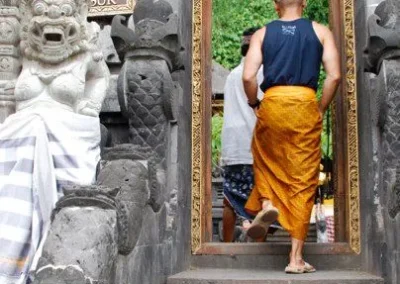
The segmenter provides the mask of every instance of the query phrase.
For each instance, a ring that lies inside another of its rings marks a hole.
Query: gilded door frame
[[[354,0],[331,0],[331,21],[342,24],[334,28],[334,32],[342,58],[342,83],[340,89],[341,96],[337,96],[334,102],[335,132],[341,134],[341,139],[334,140],[335,153],[334,166],[336,170],[334,180],[338,202],[335,202],[335,224],[344,225],[344,230],[337,230],[337,243],[311,246],[308,250],[318,253],[350,253],[359,254],[361,249],[360,239],[359,164],[357,110],[356,65],[354,17]],[[211,222],[211,157],[210,142],[211,98],[210,90],[211,78],[211,0],[193,0],[192,26],[192,153],[191,224],[191,246],[193,254],[209,254],[274,253],[279,254],[281,251],[279,245],[257,246],[253,249],[249,246],[240,245],[228,246],[221,244],[210,243],[212,235]]]

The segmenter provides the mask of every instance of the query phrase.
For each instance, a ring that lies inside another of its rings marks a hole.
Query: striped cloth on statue
[[[99,159],[99,153],[100,131],[98,118],[89,117],[62,110],[48,109],[29,111],[22,111],[8,117],[4,123],[0,125],[0,284],[12,284],[26,283],[28,274],[36,254],[50,225],[51,212],[61,194],[61,187],[62,183],[89,184],[94,182],[97,163]]]

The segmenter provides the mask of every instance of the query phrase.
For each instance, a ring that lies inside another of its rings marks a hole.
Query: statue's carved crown
[[[31,15],[32,6],[37,2],[41,0],[21,0],[20,3],[20,10],[22,15],[24,15],[28,16],[28,18],[24,17],[21,18],[27,20],[32,16]],[[91,1],[89,0],[73,0],[76,6],[76,10],[75,13],[79,13],[81,9],[80,8],[84,5],[85,5],[89,8],[91,4]],[[56,0],[46,0],[46,2],[52,2],[52,1],[56,2]],[[17,1],[19,0],[15,0]]]
[[[17,7],[19,2],[18,0],[0,0],[0,6],[13,7]]]
[[[19,18],[19,9],[18,11],[19,1],[17,0],[0,0],[0,16],[3,17],[10,17]]]
[[[181,68],[179,53],[181,47],[180,42],[178,28],[178,18],[169,3],[163,0],[155,2],[152,0],[142,0],[137,3],[135,9],[133,16],[135,23],[135,31],[129,29],[126,25],[125,17],[117,16],[113,19],[111,35],[120,57],[152,57],[164,59],[167,63],[171,70]]]
[[[142,0],[137,3],[133,15],[134,20],[135,24],[139,23],[142,20],[146,19],[150,19],[158,21],[165,23],[168,21],[169,17],[173,12],[171,5],[167,1],[162,0],[155,2],[152,0]]]

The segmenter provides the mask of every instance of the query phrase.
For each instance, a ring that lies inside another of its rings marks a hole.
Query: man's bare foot
[[[276,207],[275,208],[270,200],[263,200],[262,205],[262,209],[265,210],[277,210]]]
[[[306,262],[305,262],[301,256],[297,256],[293,257],[292,256],[290,252],[289,257],[290,261],[288,265],[285,270],[288,273],[308,273],[315,272],[316,270],[313,266]]]

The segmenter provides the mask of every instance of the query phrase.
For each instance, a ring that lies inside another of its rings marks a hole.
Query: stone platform
[[[292,274],[287,274],[282,271],[274,270],[265,270],[259,269],[255,270],[247,269],[217,269],[204,268],[200,269],[195,269],[183,272],[168,278],[167,284],[260,284],[309,284],[311,283],[318,284],[322,283],[327,284],[382,284],[384,283],[383,279],[364,272],[356,271],[334,270],[318,271],[314,273],[302,274],[298,275]]]

